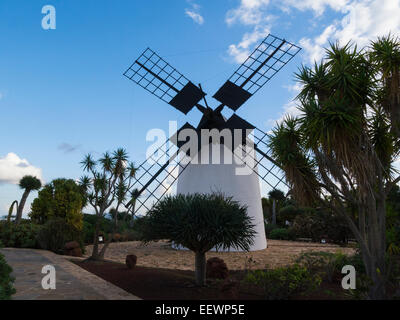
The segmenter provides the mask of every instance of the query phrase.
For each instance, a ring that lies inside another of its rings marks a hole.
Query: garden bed
[[[334,253],[339,251],[347,255],[355,254],[354,248],[348,247],[341,247],[337,245],[329,244],[311,243],[277,240],[268,240],[268,249],[251,252],[207,252],[207,258],[214,257],[218,257],[224,260],[230,270],[261,269],[265,268],[267,265],[272,268],[287,266],[293,263],[296,258],[303,252],[316,251],[322,251]],[[194,271],[194,253],[188,250],[175,250],[166,241],[152,242],[145,246],[138,241],[120,242],[111,243],[105,254],[105,259],[117,262],[124,263],[127,255],[134,254],[138,257],[137,266],[146,267]],[[86,249],[85,257],[89,257],[92,250],[92,246],[87,246]]]
[[[202,288],[194,286],[194,253],[188,250],[174,250],[167,241],[152,242],[144,246],[139,241],[111,243],[106,252],[105,261],[100,262],[86,261],[73,261],[78,265],[111,283],[145,300],[184,300],[188,299],[193,300],[207,299],[211,300],[230,299],[255,300],[265,299],[263,289],[243,281],[248,270],[263,269],[267,266],[274,268],[291,265],[303,252],[321,251],[333,253],[340,252],[347,255],[354,255],[355,249],[351,247],[341,247],[331,244],[310,243],[276,240],[268,240],[268,249],[252,252],[207,252],[207,258],[214,257],[222,258],[228,266],[229,272],[229,280],[219,280],[207,279],[207,286]],[[306,295],[295,295],[293,299],[346,299],[346,295],[338,280],[331,283],[324,281],[317,290]],[[137,266],[133,269],[128,269],[125,264],[125,257],[130,254],[137,255]],[[220,290],[227,283],[234,284],[232,290]],[[93,246],[87,246],[85,256],[90,256]]]
[[[265,298],[262,289],[253,285],[248,284],[242,281],[245,276],[246,272],[242,270],[230,271],[228,282],[235,283],[236,290],[221,290],[221,288],[226,282],[219,280],[208,279],[206,287],[196,287],[194,284],[194,272],[187,270],[164,269],[138,266],[132,269],[128,269],[124,264],[115,262],[107,261],[98,262],[90,261],[85,262],[74,260],[76,264],[109,282],[145,300],[233,300],[237,299],[244,300],[261,300]],[[307,295],[299,295],[293,298],[297,300],[312,299],[346,299],[344,291],[340,286],[340,282],[336,281],[333,283],[323,282],[320,287],[314,292]]]

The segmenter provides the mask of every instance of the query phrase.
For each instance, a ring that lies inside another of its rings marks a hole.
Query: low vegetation
[[[278,300],[289,299],[296,295],[301,294],[305,295],[310,293],[318,288],[321,282],[321,278],[309,271],[306,267],[296,264],[292,266],[270,269],[250,271],[244,280],[249,283],[254,284],[263,288],[265,299],[270,300]]]
[[[14,279],[11,275],[12,271],[12,269],[7,263],[3,255],[0,252],[0,300],[7,300],[11,299],[11,297],[16,291],[14,287],[13,286]],[[1,241],[0,243],[0,248],[1,246]]]

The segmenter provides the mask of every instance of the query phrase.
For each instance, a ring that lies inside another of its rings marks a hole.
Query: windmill
[[[284,182],[284,178],[279,172],[279,167],[269,155],[267,140],[267,134],[234,113],[228,120],[221,113],[225,106],[235,112],[252,96],[257,92],[299,52],[301,48],[285,40],[269,34],[243,63],[212,97],[219,102],[213,110],[208,104],[200,84],[197,86],[148,47],[123,74],[126,77],[186,115],[195,107],[203,114],[197,128],[188,123],[182,127],[139,166],[139,174],[134,186],[136,187],[134,213],[144,210],[148,210],[166,194],[171,193],[171,187],[176,183],[177,193],[208,193],[214,191],[220,191],[240,202],[248,207],[248,214],[256,225],[257,234],[251,250],[260,250],[266,248],[266,242],[260,192],[260,178],[273,189]],[[197,133],[196,155],[206,163],[193,163],[193,152],[188,159],[186,146],[190,144],[189,138],[181,140],[177,138],[187,129]],[[214,137],[200,138],[202,129],[212,130],[220,133],[229,131],[235,138],[235,131],[240,133],[239,139],[229,140],[223,136],[217,145],[208,143]],[[225,154],[227,147],[233,156],[248,160],[216,164],[209,159],[215,152],[215,147]],[[237,175],[238,170],[244,167],[251,170],[249,174]],[[249,132],[253,133],[250,140]]]

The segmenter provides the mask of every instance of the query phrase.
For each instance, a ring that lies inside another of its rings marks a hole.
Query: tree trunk
[[[98,240],[100,225],[100,218],[102,217],[97,215],[97,218],[95,228],[93,244],[93,248],[92,253],[90,257],[91,260],[98,260],[100,259],[98,251],[98,244],[99,246]]]
[[[196,252],[195,255],[195,274],[196,284],[199,286],[205,286],[206,282],[206,257],[205,253],[200,252]]]
[[[118,224],[118,212],[120,203],[119,202],[115,210],[114,223],[114,224],[111,236],[103,246],[99,254],[99,259],[103,260],[104,258],[105,253],[108,247],[115,236],[117,230]]]
[[[276,201],[277,200],[273,199],[272,215],[272,225],[276,225]]]
[[[9,209],[9,212],[7,218],[7,222],[8,224],[11,220],[12,213],[14,209],[14,204],[16,207],[16,211],[18,211],[18,202],[16,199],[11,205]]]
[[[17,212],[16,217],[16,221],[15,219],[16,224],[19,224],[22,218],[23,209],[26,202],[27,198],[29,195],[30,191],[29,189],[25,189],[25,190],[20,201]]]
[[[386,298],[386,289],[385,287],[387,274],[385,257],[386,249],[386,212],[385,197],[380,197],[376,199],[376,203],[374,215],[375,220],[373,226],[373,232],[371,232],[372,236],[370,240],[371,244],[371,257],[368,262],[370,266],[370,273],[369,275],[373,282],[372,286],[370,287],[369,296],[370,299],[379,300]]]

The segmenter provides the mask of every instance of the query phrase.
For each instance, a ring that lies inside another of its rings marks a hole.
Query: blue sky
[[[0,32],[2,36],[2,45],[0,49],[0,215],[5,215],[12,200],[20,198],[22,193],[16,183],[23,174],[38,174],[46,183],[58,177],[78,178],[83,174],[79,162],[85,153],[92,152],[96,157],[105,151],[123,147],[127,149],[132,160],[138,163],[144,160],[146,149],[150,143],[145,140],[146,134],[152,128],[167,129],[169,120],[177,120],[180,127],[188,120],[195,125],[201,116],[197,110],[186,116],[127,80],[122,74],[148,45],[194,83],[201,83],[211,105],[217,105],[211,97],[237,67],[240,60],[269,33],[282,37],[303,47],[302,52],[236,113],[266,132],[285,112],[296,113],[292,99],[298,89],[292,75],[302,63],[308,64],[322,57],[323,48],[330,41],[346,42],[352,40],[362,46],[377,35],[400,31],[400,1],[356,0],[307,0],[303,1],[285,0],[228,0],[224,1],[186,0],[113,1],[99,0],[40,1],[2,0],[0,4]],[[56,30],[44,30],[41,26],[43,5],[53,5],[56,10]],[[31,200],[37,195],[33,192],[25,208],[25,213],[29,211]]]

